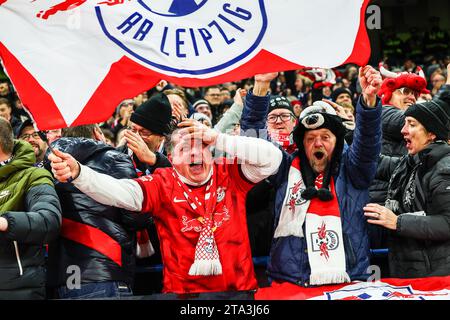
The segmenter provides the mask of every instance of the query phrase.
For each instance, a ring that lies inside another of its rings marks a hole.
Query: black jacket
[[[404,111],[392,106],[384,105],[382,109],[382,143],[381,154],[388,157],[380,157],[377,172],[374,180],[369,190],[370,192],[370,201],[382,205],[384,205],[386,199],[390,176],[386,174],[387,171],[392,172],[392,170],[396,165],[399,158],[407,154],[406,144],[402,134],[401,135],[401,130],[404,125],[405,121]]]
[[[121,209],[101,204],[78,190],[73,184],[56,182],[55,187],[61,202],[63,219],[60,239],[49,245],[49,276],[48,281],[50,286],[65,286],[68,277],[73,275],[68,268],[73,265],[78,266],[81,272],[81,283],[112,281],[122,281],[131,285],[134,278],[136,241],[135,230],[139,228],[140,221],[135,219],[141,218],[145,220],[142,214],[130,213]],[[71,154],[78,161],[96,171],[118,178],[132,178],[136,176],[132,162],[128,156],[101,142],[83,138],[61,138],[52,143],[52,147]],[[45,168],[50,169],[47,157],[48,152],[44,161]]]
[[[398,216],[397,230],[389,233],[389,266],[391,277],[407,278],[450,275],[450,146],[445,143],[433,143],[420,152],[415,157],[409,156],[404,157],[394,172],[391,184],[389,188],[389,199],[390,206]],[[408,188],[408,182],[411,176],[415,177],[413,188]]]

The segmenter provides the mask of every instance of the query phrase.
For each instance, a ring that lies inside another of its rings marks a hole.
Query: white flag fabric
[[[184,86],[204,86],[247,78],[259,73],[297,69],[302,66],[329,68],[350,62],[362,65],[369,61],[370,47],[365,26],[365,11],[369,0],[185,0],[0,0],[0,20],[3,28],[0,34],[0,58],[21,99],[41,130],[105,121],[122,99],[134,96],[152,87],[161,79]]]

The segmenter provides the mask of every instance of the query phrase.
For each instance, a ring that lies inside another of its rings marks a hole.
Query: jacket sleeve
[[[405,123],[405,116],[403,111],[394,107],[384,107],[382,114],[382,128],[383,136],[391,139],[395,141],[403,141],[403,135],[400,133]]]
[[[240,123],[241,118],[243,110],[243,106],[236,103],[232,103],[234,104],[230,107],[230,109],[225,112],[220,120],[214,127],[215,130],[221,133],[226,133],[232,130],[233,128],[235,123]]]
[[[347,151],[344,155],[344,159],[349,177],[354,187],[360,189],[368,188],[375,176],[381,148],[381,101],[377,97],[377,105],[374,109],[366,107],[361,96],[357,104],[356,125],[353,138],[353,142]]]
[[[402,157],[390,156],[381,154],[379,155],[378,168],[376,174],[376,178],[383,181],[387,181],[389,182],[392,175],[395,169],[399,163]]]
[[[430,201],[431,204],[424,215],[412,214],[402,214],[398,216],[397,225],[397,235],[423,240],[442,241],[446,241],[450,240],[450,174],[445,175],[440,175],[435,179],[436,183],[436,187],[431,189],[432,201]]]
[[[25,211],[17,212],[8,212],[1,216],[8,220],[8,228],[4,235],[6,239],[21,243],[36,244],[46,244],[53,240],[58,236],[61,223],[61,209],[59,199],[53,186],[49,184],[40,184],[29,189],[25,197]]]
[[[252,90],[249,90],[245,99],[243,113],[242,111],[241,126],[241,130],[243,130],[243,135],[247,136],[252,137],[262,138],[268,140],[266,124],[266,120],[269,108],[269,95],[263,96],[254,96]]]

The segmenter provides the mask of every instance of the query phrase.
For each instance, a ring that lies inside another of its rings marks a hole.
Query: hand
[[[371,107],[375,107],[376,103],[376,96],[378,92],[381,87],[382,81],[381,75],[379,72],[369,65],[359,68],[359,80],[362,90],[363,97],[367,106]]]
[[[51,162],[52,172],[55,178],[56,179],[61,182],[70,182],[78,176],[80,172],[80,167],[78,163],[70,154],[62,152],[57,149],[53,149],[53,152],[47,157]]]
[[[185,114],[183,106],[179,102],[179,101],[174,100],[172,101],[171,102],[172,112],[172,116],[176,119],[177,123],[182,121],[182,120],[186,118],[187,114]]]
[[[188,141],[192,139],[201,139],[205,144],[210,145],[214,145],[216,142],[218,136],[218,132],[197,121],[192,119],[188,119],[178,124],[178,127],[183,128],[178,131],[184,141]]]
[[[336,103],[330,100],[326,99],[322,99],[322,101],[327,103],[334,108],[336,112],[339,117],[345,120],[349,120],[347,117],[347,116],[343,107]]]
[[[369,223],[382,226],[388,229],[395,230],[397,229],[397,223],[398,217],[392,211],[385,207],[377,204],[369,203],[363,208],[365,217],[372,218],[366,221]]]
[[[233,96],[234,103],[239,104],[237,105],[243,106],[243,97],[245,97],[247,93],[247,90],[242,88],[238,88],[236,91],[234,98]]]
[[[156,155],[150,150],[145,142],[140,135],[130,130],[126,130],[124,134],[124,138],[127,143],[128,148],[131,149],[141,162],[146,163],[152,166],[156,163]]]
[[[270,86],[270,82],[278,76],[278,72],[273,72],[275,73],[271,73],[259,74],[255,75],[255,84],[253,90],[253,94],[256,96],[266,96]]]
[[[7,231],[8,227],[8,220],[2,217],[0,217],[0,232],[4,232]]]
[[[255,82],[269,82],[269,83],[278,76],[278,72],[271,72],[273,73],[256,74],[254,78],[255,78]]]

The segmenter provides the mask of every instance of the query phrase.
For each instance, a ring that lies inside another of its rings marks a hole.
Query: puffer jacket
[[[101,204],[97,202],[77,189],[74,184],[55,182],[55,187],[61,202],[63,219],[60,238],[49,245],[49,286],[65,286],[67,280],[73,273],[69,266],[79,266],[81,274],[81,283],[112,281],[120,281],[131,285],[133,281],[135,266],[136,237],[134,232],[139,221],[134,221],[144,215],[133,214],[118,208]],[[129,157],[110,146],[100,142],[84,138],[61,138],[52,143],[52,147],[71,154],[78,161],[96,171],[118,178],[136,178],[134,167]],[[44,160],[44,166],[50,171],[50,164],[48,160],[49,151]]]
[[[384,205],[386,199],[390,176],[385,173],[388,172],[392,172],[392,169],[395,168],[399,158],[407,154],[406,145],[401,130],[405,123],[404,111],[392,106],[384,105],[382,108],[382,140],[381,155],[386,156],[387,157],[380,157],[377,172],[374,180],[369,190],[370,194],[370,202],[377,203],[381,205]]]
[[[397,230],[389,232],[389,268],[391,277],[408,278],[435,276],[450,276],[450,146],[444,143],[432,143],[415,156],[405,156],[393,173],[393,181],[389,188],[399,190],[398,196],[391,197],[399,202],[398,209],[394,211],[398,215]],[[415,186],[413,196],[406,196],[407,184],[414,172],[411,168],[418,165],[415,175]],[[404,176],[401,183],[397,183],[397,175]],[[409,203],[406,198],[413,198]]]
[[[12,162],[0,167],[0,216],[8,220],[8,228],[6,232],[0,232],[0,299],[45,299],[45,244],[55,239],[58,235],[61,223],[61,210],[59,201],[52,182],[52,177],[46,170],[34,167],[35,157],[33,149],[29,143],[24,141],[15,141],[14,156]]]
[[[369,265],[369,245],[367,231],[367,223],[363,211],[363,207],[368,201],[368,189],[375,175],[381,142],[381,104],[379,100],[376,108],[370,109],[363,106],[361,98],[357,105],[356,126],[352,145],[344,149],[338,174],[334,177],[337,197],[340,209],[346,262],[346,270],[352,280],[365,280],[367,276],[367,269]],[[308,286],[311,271],[308,258],[306,240],[295,236],[273,238],[268,268],[268,272],[271,278],[280,281],[288,281],[299,285]],[[291,155],[284,153],[283,160],[277,173],[269,179],[277,190],[275,204],[275,230],[278,224],[286,192],[290,167],[298,152]]]

